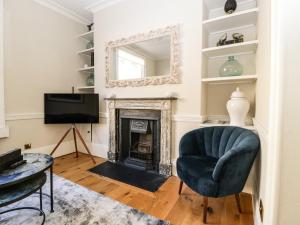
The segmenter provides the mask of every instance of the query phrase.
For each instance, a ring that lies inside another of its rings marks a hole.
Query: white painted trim
[[[172,120],[172,121],[177,122],[182,122],[197,123],[202,124],[205,119],[205,117],[197,115],[173,115]]]
[[[6,121],[10,121],[25,120],[31,120],[40,119],[44,119],[44,113],[21,113],[19,114],[6,114]],[[101,111],[99,117],[102,118],[108,118],[108,117],[107,113],[101,113]]]
[[[281,8],[283,4],[281,0],[273,0],[271,6],[271,68],[269,110],[269,140],[268,153],[267,157],[268,159],[266,171],[268,175],[266,178],[265,186],[267,191],[266,193],[264,205],[265,211],[264,220],[264,224],[271,225],[277,225],[279,216],[278,213],[279,209],[280,187],[281,151],[282,133],[283,95],[284,74],[283,69],[285,63],[283,46],[285,43],[281,37],[285,35],[282,31],[282,22]]]
[[[71,10],[66,8],[59,4],[51,0],[35,0],[33,1],[45,7],[61,14],[79,23],[86,25],[92,23],[92,21],[91,20],[80,15]]]
[[[40,119],[44,119],[44,113],[21,113],[17,114],[7,114],[6,117],[6,121],[28,120]],[[206,118],[205,116],[193,115],[173,115],[172,120],[175,122],[181,122],[198,123],[202,123]],[[104,118],[104,119],[109,117],[108,113],[104,112],[100,112],[99,115],[100,118]]]
[[[97,2],[89,5],[84,9],[91,11],[92,13],[96,13],[97,12],[104,9],[117,4],[126,0],[100,0]]]
[[[75,152],[74,142],[72,141],[65,141],[67,142],[62,142],[60,146],[57,150],[54,155],[54,157],[58,157],[61,156]],[[56,145],[57,144],[52,144],[54,145],[50,145],[39,147],[26,150],[23,150],[23,153],[37,153],[50,154],[52,150],[53,150]]]
[[[9,130],[5,123],[5,105],[4,98],[5,100],[4,83],[4,0],[0,0],[0,138],[4,138],[9,136]]]
[[[260,138],[264,139],[264,140],[267,144],[269,140],[269,133],[267,129],[268,128],[266,128],[254,118],[253,119],[254,127],[255,127],[260,137]]]
[[[3,128],[0,128],[0,140],[1,138],[5,138],[9,137],[9,128],[7,127]]]
[[[21,114],[7,114],[6,117],[6,121],[10,121],[23,120],[27,120],[40,119],[44,119],[44,114],[42,113],[23,113]]]

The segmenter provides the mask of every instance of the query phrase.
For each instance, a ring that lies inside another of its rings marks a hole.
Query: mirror
[[[116,80],[141,79],[147,77],[170,75],[170,56],[171,52],[170,45],[170,36],[164,36],[158,38],[130,44],[123,46],[114,48],[113,50],[114,54],[113,59],[113,63],[114,67],[111,79]]]
[[[138,86],[169,83],[179,83],[179,57],[178,26],[169,27],[144,34],[139,34],[126,39],[121,39],[107,44],[106,51],[106,86],[111,87]]]

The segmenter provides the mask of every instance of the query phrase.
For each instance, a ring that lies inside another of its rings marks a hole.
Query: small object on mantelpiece
[[[236,0],[227,0],[224,7],[224,11],[228,14],[232,14],[236,9],[237,8],[237,4]]]

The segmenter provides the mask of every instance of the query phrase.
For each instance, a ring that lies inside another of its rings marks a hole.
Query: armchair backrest
[[[243,128],[231,126],[216,126],[214,127],[210,127],[197,129],[185,134],[181,140],[180,147],[180,155],[203,155],[211,157],[218,159],[222,157],[225,153],[231,149],[236,148],[243,150],[243,149],[257,151],[259,147],[259,139],[257,135],[251,131]]]

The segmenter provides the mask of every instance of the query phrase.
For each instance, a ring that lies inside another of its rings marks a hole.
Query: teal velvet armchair
[[[180,184],[179,195],[181,192],[183,182],[193,190],[198,193],[204,196],[204,201],[203,222],[206,223],[208,206],[208,197],[222,197],[230,195],[235,195],[240,213],[241,211],[239,200],[239,194],[243,189],[260,146],[259,138],[256,134],[249,130],[238,127],[228,126],[217,126],[215,127],[210,127],[193,130],[182,137],[179,148],[180,154],[177,160],[177,174],[181,180]]]

